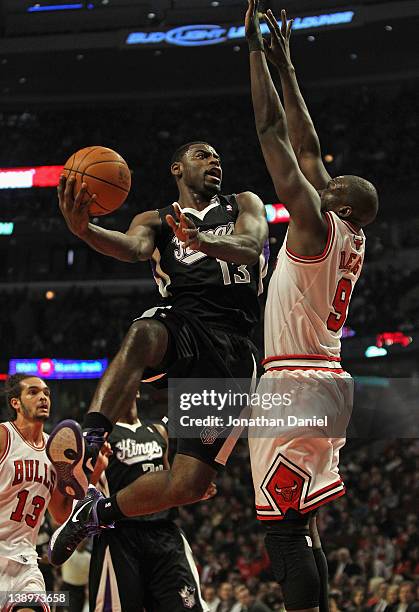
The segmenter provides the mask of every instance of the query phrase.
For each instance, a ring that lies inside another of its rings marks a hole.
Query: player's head
[[[199,141],[195,141],[181,146],[175,152],[172,157],[171,164],[171,172],[175,179],[180,189],[181,184],[194,192],[203,195],[209,199],[221,192],[222,172],[220,157],[214,148],[208,143]]]
[[[51,401],[49,388],[41,378],[34,376],[30,376],[23,374],[14,374],[7,379],[5,385],[5,392],[7,404],[12,411],[14,420],[20,417],[24,420],[31,422],[42,422],[48,419],[50,412]]]
[[[343,175],[330,180],[325,188],[319,192],[321,198],[322,210],[327,210],[335,212],[338,216],[360,227],[364,227],[374,221],[378,211],[378,195],[374,186],[368,181],[360,177],[351,175]]]

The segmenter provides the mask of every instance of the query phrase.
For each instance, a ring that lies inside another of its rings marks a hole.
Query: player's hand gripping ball
[[[66,178],[75,177],[74,195],[78,193],[83,182],[87,184],[87,192],[84,197],[84,201],[88,201],[95,193],[97,197],[89,207],[89,215],[94,216],[106,215],[120,207],[127,197],[131,186],[131,173],[124,159],[112,149],[100,146],[92,146],[81,149],[71,156],[64,165],[63,174]]]

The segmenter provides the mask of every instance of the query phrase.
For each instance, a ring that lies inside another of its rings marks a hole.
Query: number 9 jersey
[[[269,252],[268,242],[255,265],[239,265],[211,257],[200,251],[185,248],[182,242],[174,235],[165,218],[168,214],[176,218],[173,205],[158,210],[162,222],[161,229],[156,238],[156,246],[152,260],[153,274],[159,288],[163,304],[173,306],[182,311],[196,316],[207,325],[227,329],[232,329],[247,334],[261,317],[258,296],[263,290],[262,279],[266,274]],[[210,204],[201,211],[186,207],[181,211],[191,219],[200,232],[207,232],[220,236],[233,235],[236,221],[239,215],[239,209],[235,195],[214,197]]]
[[[321,255],[311,257],[299,256],[286,247],[286,238],[279,253],[275,269],[270,280],[265,315],[265,357],[264,364],[266,369],[287,365],[288,369],[294,366],[301,368],[316,365],[316,360],[335,362],[339,365],[342,328],[346,319],[352,290],[360,275],[365,253],[365,236],[362,230],[358,230],[332,212],[325,212],[328,225],[328,234],[327,243]]]

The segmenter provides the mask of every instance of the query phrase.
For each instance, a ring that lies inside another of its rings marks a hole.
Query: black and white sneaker
[[[73,503],[73,509],[71,514],[67,521],[54,532],[49,543],[48,557],[50,562],[55,566],[60,566],[71,556],[80,542],[90,536],[100,533],[103,529],[112,528],[113,524],[105,526],[100,525],[98,520],[97,509],[98,500],[105,498],[96,488],[90,484],[86,497],[83,499]]]

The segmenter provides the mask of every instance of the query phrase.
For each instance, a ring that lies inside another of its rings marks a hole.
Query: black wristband
[[[111,433],[113,428],[113,424],[111,422],[106,416],[99,412],[90,412],[85,415],[82,425],[82,428],[104,429],[106,433]]]
[[[255,51],[264,51],[263,39],[259,36],[253,36],[247,40],[250,52]]]

